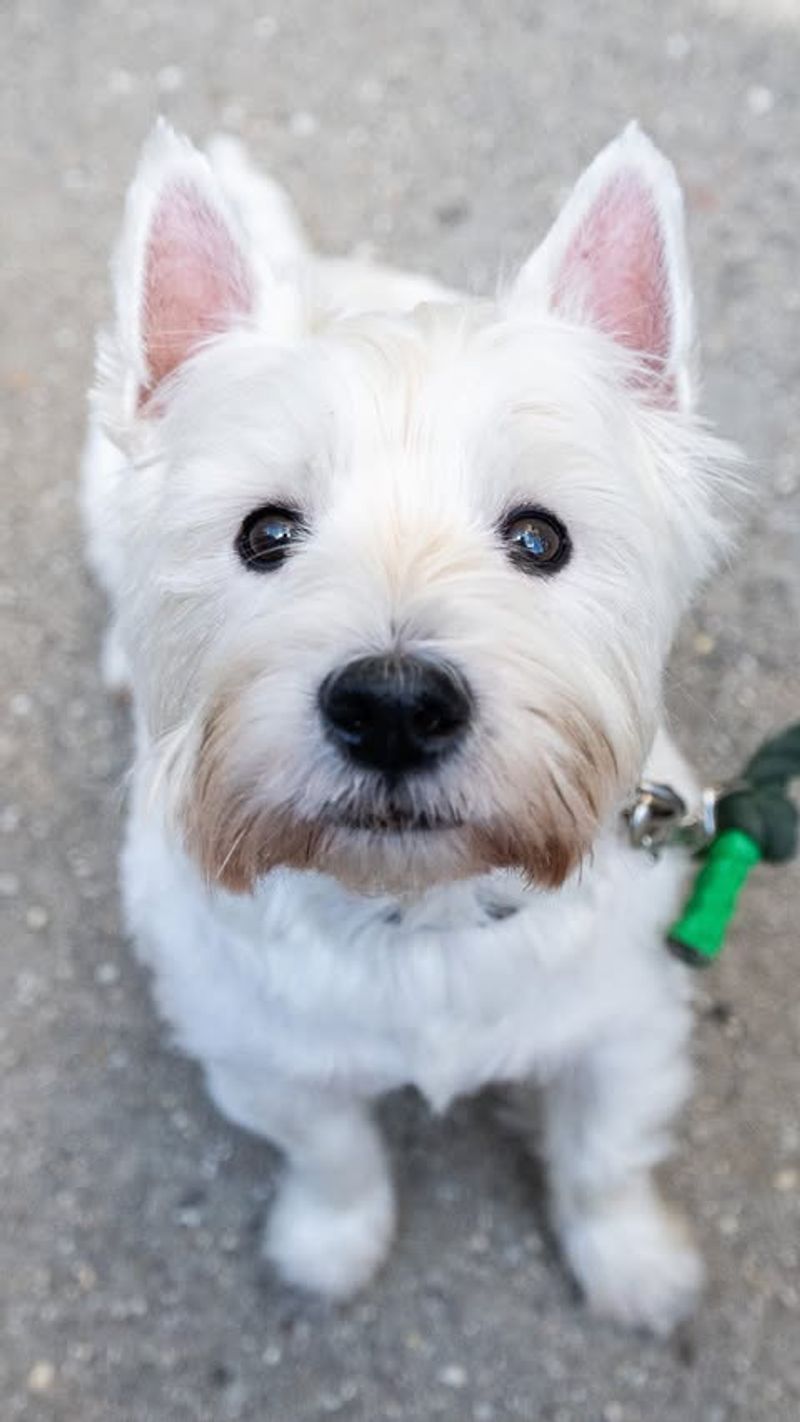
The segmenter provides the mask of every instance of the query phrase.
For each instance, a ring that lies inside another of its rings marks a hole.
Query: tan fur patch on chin
[[[320,823],[296,820],[287,809],[247,814],[233,797],[226,807],[196,798],[185,817],[185,845],[209,881],[235,894],[251,893],[260,878],[279,867],[328,873],[356,892],[369,893],[421,891],[433,885],[488,873],[496,869],[519,870],[536,886],[549,889],[560,887],[589,851],[598,825],[593,813],[584,814],[580,819],[555,797],[559,813],[531,818],[530,823],[506,823],[400,836],[349,832]]]
[[[539,711],[538,715],[558,733],[565,751],[560,765],[544,764],[539,767],[539,784],[528,800],[503,819],[471,829],[473,852],[485,871],[496,867],[520,870],[534,885],[550,889],[559,888],[590,852],[593,842],[619,790],[620,765],[616,749],[604,729],[576,709],[563,711],[559,717]]]
[[[568,841],[551,833],[533,840],[526,839],[509,831],[505,826],[484,828],[478,827],[471,831],[473,850],[476,864],[480,866],[478,872],[488,872],[495,869],[509,869],[521,871],[534,886],[550,889],[559,888],[578,866],[590,847],[590,843],[583,844],[576,840]]]
[[[196,761],[191,794],[182,816],[186,847],[210,882],[237,894],[251,893],[259,879],[279,867],[328,873],[349,888],[364,893],[417,892],[436,884],[484,874],[499,868],[521,871],[536,887],[558,889],[589,852],[619,780],[615,749],[603,731],[581,716],[564,717],[558,726],[567,751],[561,766],[539,766],[538,783],[527,800],[491,822],[469,824],[462,828],[392,835],[345,830],[334,825],[298,818],[289,807],[254,807],[248,791],[230,781],[229,750],[236,733],[236,698],[221,698],[206,725]]]
[[[318,823],[301,821],[285,810],[254,807],[247,789],[232,782],[230,770],[231,746],[236,744],[238,729],[238,684],[233,683],[226,693],[219,696],[206,721],[196,757],[190,792],[180,811],[185,847],[208,881],[237,894],[251,893],[258,879],[279,866],[307,869],[317,866],[326,829]]]
[[[319,869],[324,858],[323,841],[330,833],[324,826],[295,820],[285,812],[278,810],[268,815],[264,813],[245,815],[232,812],[215,819],[204,818],[203,807],[196,802],[185,817],[185,842],[187,850],[199,865],[208,881],[235,894],[251,893],[259,879],[275,868]]]
[[[237,823],[236,815],[226,816],[211,835],[195,813],[187,816],[186,845],[209,881],[235,894],[252,893],[259,879],[278,867],[315,871],[332,875],[348,888],[365,894],[419,892],[436,884],[484,874],[499,868],[520,870],[535,886],[557,889],[580,862],[590,844],[538,832],[535,841],[506,827],[470,827],[438,833],[423,832],[396,837],[347,832],[336,828],[294,820],[286,811],[277,811]]]

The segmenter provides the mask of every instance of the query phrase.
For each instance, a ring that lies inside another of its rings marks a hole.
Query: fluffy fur
[[[667,1149],[669,1124],[687,1089],[688,984],[660,940],[680,895],[685,865],[676,854],[655,865],[626,847],[619,812],[644,770],[693,795],[692,776],[661,729],[661,673],[678,617],[723,543],[722,509],[732,456],[692,415],[692,317],[679,190],[671,167],[634,125],[599,156],[517,282],[492,303],[469,300],[423,279],[313,256],[286,199],[227,139],[203,157],[162,124],[149,141],[130,192],[115,269],[116,321],[102,339],[83,481],[91,560],[113,606],[104,662],[108,684],[133,690],[137,750],[122,879],[127,921],[179,1044],[203,1063],[212,1097],[232,1120],[275,1141],[287,1155],[287,1173],[267,1230],[267,1250],[288,1280],[338,1298],[363,1286],[384,1258],[394,1227],[393,1193],[369,1104],[387,1090],[413,1082],[437,1110],[491,1081],[541,1083],[554,1220],[567,1258],[594,1309],[664,1333],[691,1308],[702,1276],[697,1256],[661,1204],[650,1174]],[[363,828],[392,815],[384,783],[347,763],[323,733],[315,693],[327,675],[351,659],[394,649],[457,665],[477,707],[467,741],[434,772],[410,778],[401,793],[418,829]],[[511,507],[550,508],[569,529],[575,554],[554,578],[526,577],[508,557],[497,530]],[[258,576],[235,556],[236,533],[251,509],[285,504],[302,510],[309,535],[278,572]]]

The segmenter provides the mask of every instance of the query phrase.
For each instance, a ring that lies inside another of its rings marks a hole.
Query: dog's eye
[[[566,528],[553,514],[538,508],[514,510],[501,525],[501,534],[507,546],[510,557],[521,570],[532,573],[551,574],[563,567],[571,554],[571,542]]]
[[[255,510],[244,520],[236,540],[236,551],[245,566],[256,571],[271,571],[280,566],[305,530],[301,517],[297,512],[279,507],[269,507]]]

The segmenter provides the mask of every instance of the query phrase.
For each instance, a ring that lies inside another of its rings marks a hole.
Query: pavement
[[[674,157],[686,184],[703,341],[707,413],[752,456],[757,489],[737,552],[684,624],[668,681],[677,733],[708,778],[732,772],[765,733],[797,718],[800,705],[800,237],[800,9],[796,0],[560,1],[435,0],[402,6],[387,0],[219,0],[191,6],[174,0],[6,0],[0,16],[0,861],[0,1306],[1,1422],[301,1422],[330,1417],[360,1422],[796,1422],[800,1409],[800,1018],[797,871],[758,870],[723,961],[698,984],[697,1089],[670,1184],[694,1220],[710,1268],[710,1289],[696,1324],[668,1345],[625,1335],[586,1317],[542,1232],[540,1179],[484,1098],[434,1121],[412,1096],[390,1101],[384,1113],[403,1198],[401,1239],[375,1288],[349,1307],[327,1310],[283,1288],[257,1264],[256,1234],[276,1176],[275,1153],[224,1123],[206,1102],[195,1068],[171,1052],[119,929],[115,871],[128,749],[128,720],[101,693],[96,667],[103,606],[84,573],[74,493],[95,322],[109,309],[105,264],[138,146],[158,109],[200,138],[220,127],[242,133],[291,190],[316,237],[338,253],[361,248],[484,291],[526,254],[583,163],[634,113]]]

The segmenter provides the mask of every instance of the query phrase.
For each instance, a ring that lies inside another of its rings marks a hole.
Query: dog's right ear
[[[121,434],[140,419],[152,419],[159,412],[158,390],[203,343],[235,327],[254,323],[265,303],[265,272],[256,268],[244,230],[206,158],[160,119],[145,145],[136,174],[127,196],[123,226],[113,265],[115,312],[114,328],[101,344],[98,362],[98,384],[103,418]]]

